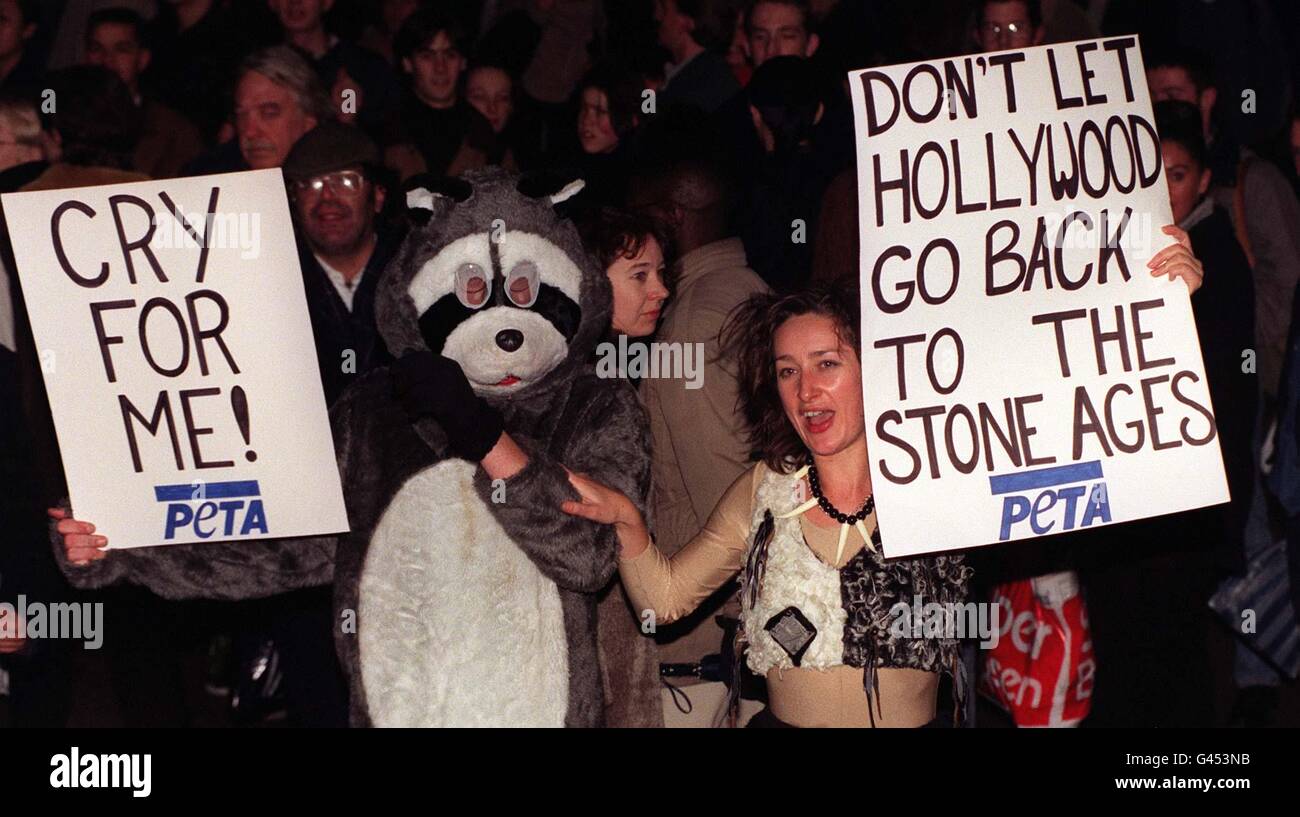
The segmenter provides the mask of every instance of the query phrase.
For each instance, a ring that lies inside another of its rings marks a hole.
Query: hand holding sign
[[[1165,225],[1161,231],[1175,238],[1178,243],[1162,250],[1154,256],[1148,263],[1153,275],[1167,275],[1170,279],[1181,278],[1189,286],[1189,292],[1194,293],[1199,289],[1204,279],[1203,267],[1192,251],[1190,240],[1186,232],[1174,225]]]
[[[67,560],[75,566],[86,566],[92,561],[97,561],[107,557],[107,538],[95,533],[95,526],[90,523],[73,519],[64,508],[49,508],[46,513],[56,521],[56,531],[62,536]]]

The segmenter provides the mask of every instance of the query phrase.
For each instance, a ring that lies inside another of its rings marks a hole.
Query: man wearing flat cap
[[[305,134],[290,151],[283,168],[293,210],[306,291],[326,399],[330,404],[360,375],[391,360],[375,325],[373,304],[379,278],[401,241],[400,230],[387,228],[379,223],[386,195],[378,147],[358,128],[327,121]]]
[[[286,157],[283,168],[293,213],[306,296],[326,401],[331,405],[354,379],[392,360],[375,325],[374,296],[383,271],[400,244],[401,232],[380,222],[386,193],[378,148],[359,128],[328,121],[303,134]],[[287,708],[295,726],[346,727],[348,708],[347,688],[333,641],[332,587],[300,590],[274,598],[263,608],[281,653]]]

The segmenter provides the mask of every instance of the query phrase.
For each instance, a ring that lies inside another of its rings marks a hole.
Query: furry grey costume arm
[[[265,597],[292,590],[332,583],[338,536],[176,545],[112,551],[105,558],[80,567],[68,562],[61,536],[52,522],[50,529],[51,545],[60,568],[72,585],[86,590],[122,583],[142,585],[163,598],[234,600]],[[331,412],[331,424],[338,449],[339,469],[347,486],[348,437],[340,433],[351,421],[351,400],[340,399]],[[66,500],[63,508],[71,510]]]
[[[82,589],[99,588],[122,582],[143,585],[161,597],[172,599],[202,598],[228,600],[264,597],[295,589],[326,584],[332,581],[335,537],[182,545],[113,551],[105,558],[82,567],[72,565],[67,561],[61,537],[51,525],[52,545],[60,567],[71,584]]]
[[[626,382],[591,381],[598,384],[578,411],[566,411],[556,434],[569,433],[568,441],[558,455],[533,439],[512,435],[529,456],[527,467],[504,482],[504,502],[493,502],[493,482],[480,468],[474,482],[483,500],[511,538],[547,576],[563,589],[595,594],[607,585],[617,568],[617,541],[612,528],[565,514],[560,508],[561,502],[580,498],[569,482],[564,468],[585,474],[627,495],[644,515],[649,484],[650,466],[648,430],[644,412],[633,390]],[[570,397],[571,405],[584,399],[577,387]]]

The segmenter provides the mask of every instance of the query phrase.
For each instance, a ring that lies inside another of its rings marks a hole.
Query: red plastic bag
[[[1086,609],[1074,572],[1063,572],[1001,585],[994,589],[993,600],[998,606],[998,643],[985,649],[980,691],[1008,711],[1018,727],[1069,727],[1078,725],[1090,712],[1095,666]]]

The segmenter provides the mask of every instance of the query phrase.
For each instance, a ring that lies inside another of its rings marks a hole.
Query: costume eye
[[[506,285],[507,294],[511,302],[518,307],[525,308],[531,307],[537,299],[539,287],[538,282],[539,273],[535,264],[530,261],[522,261],[514,265],[507,276]]]
[[[473,263],[464,263],[456,270],[455,279],[455,292],[458,300],[465,306],[472,309],[476,309],[482,306],[487,302],[491,289],[491,280],[482,267]]]

